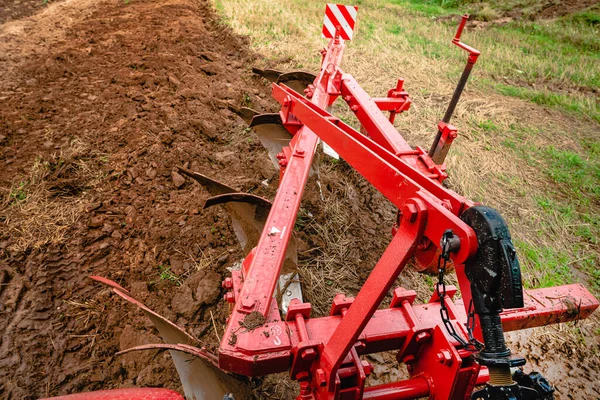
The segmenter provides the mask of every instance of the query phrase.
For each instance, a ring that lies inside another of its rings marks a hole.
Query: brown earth
[[[49,1],[39,0],[16,0],[14,1],[4,1],[2,5],[0,5],[0,23],[13,20],[17,20],[23,17],[29,16],[36,13],[47,5]]]
[[[130,386],[156,386],[182,390],[168,354],[158,352],[132,353],[116,358],[115,352],[140,344],[160,342],[155,329],[141,313],[89,279],[88,275],[101,275],[117,281],[147,305],[188,330],[210,348],[217,343],[216,334],[222,334],[228,307],[221,300],[220,282],[229,272],[225,269],[243,257],[223,209],[201,210],[208,193],[174,171],[180,164],[219,179],[233,187],[273,199],[278,175],[257,139],[227,107],[227,103],[274,112],[268,86],[249,72],[257,57],[248,51],[248,41],[235,35],[219,21],[207,0],[64,0],[29,18],[0,25],[0,232],[0,399],[20,399]],[[355,293],[389,240],[394,211],[381,195],[343,163],[322,162],[321,174],[324,202],[314,182],[309,182],[297,225],[305,295],[318,315],[326,313],[335,292]],[[250,381],[256,398],[293,398],[294,388],[284,376]],[[374,379],[381,383],[401,375],[388,355],[370,357],[376,364]],[[427,284],[410,272],[402,276],[399,283],[418,290]],[[574,392],[587,382],[569,384],[565,392]],[[268,178],[268,188],[260,183]]]

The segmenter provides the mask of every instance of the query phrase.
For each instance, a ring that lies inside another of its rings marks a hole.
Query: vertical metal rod
[[[473,67],[474,63],[469,60],[466,65],[463,71],[459,81],[455,90],[452,97],[442,121],[446,123],[449,123],[458,102],[461,96],[465,86],[467,82]]]
[[[457,32],[452,42],[459,47],[469,52],[469,56],[467,62],[460,79],[457,85],[442,121],[446,123],[449,123],[466,84],[472,69],[480,53],[479,51],[461,42],[460,43],[460,38],[469,16],[465,14],[462,18],[461,22],[458,27]],[[439,129],[429,151],[429,156],[433,158],[443,133]]]

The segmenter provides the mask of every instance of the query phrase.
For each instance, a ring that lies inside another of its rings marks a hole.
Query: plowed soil
[[[247,105],[264,112],[276,111],[267,85],[249,72],[255,60],[245,39],[233,34],[217,17],[207,0],[67,0],[55,3],[34,16],[0,24],[0,272],[0,399],[24,399],[138,385],[182,389],[168,353],[154,351],[114,357],[116,352],[133,346],[161,341],[151,323],[139,312],[87,277],[102,275],[131,290],[134,296],[201,339],[207,347],[218,343],[216,334],[222,334],[227,309],[220,284],[229,267],[244,256],[229,225],[229,219],[221,208],[201,209],[208,193],[176,172],[179,165],[210,175],[238,189],[273,199],[278,176],[261,144],[227,105]],[[346,270],[354,277],[349,290],[356,290],[386,246],[395,210],[372,188],[341,162],[321,176],[322,195],[310,182],[297,228],[301,258],[323,262],[323,248],[334,247],[345,261],[325,282],[333,287],[314,288],[306,294],[317,310],[328,307],[330,298],[316,296],[315,289],[332,296]],[[289,384],[263,385],[259,379],[249,383],[258,398],[293,398],[295,391]],[[380,367],[386,360],[375,357],[377,380],[397,373],[395,367]],[[585,376],[565,389],[565,394],[589,386]],[[31,12],[12,7],[10,17],[0,14],[5,21]],[[323,227],[337,223],[344,232],[325,231]],[[412,288],[417,284],[409,275],[400,282]]]
[[[18,21],[3,25],[5,44],[13,47],[2,53],[2,76],[0,114],[0,179],[4,202],[0,217],[0,314],[0,398],[20,399],[131,385],[150,385],[181,389],[168,354],[145,353],[113,358],[115,352],[133,345],[161,341],[147,320],[86,277],[93,274],[109,277],[132,289],[136,296],[200,337],[213,332],[205,305],[217,305],[221,296],[220,284],[225,265],[243,257],[225,216],[220,210],[200,211],[207,194],[173,171],[180,164],[211,174],[240,189],[247,189],[275,173],[259,143],[250,141],[242,121],[227,109],[226,102],[241,104],[247,102],[260,109],[268,95],[265,85],[248,77],[252,58],[243,39],[232,35],[216,18],[206,1],[171,0],[123,2],[123,0],[89,2],[87,11],[66,18],[63,9],[45,11],[46,25]],[[69,220],[48,221],[30,238],[18,228],[43,218],[42,209],[73,215]],[[47,42],[38,47],[23,31],[39,36],[38,27],[45,30]],[[23,195],[10,196],[15,187],[23,187]]]

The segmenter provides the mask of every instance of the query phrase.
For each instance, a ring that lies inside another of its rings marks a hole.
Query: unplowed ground
[[[201,210],[208,193],[174,171],[179,164],[207,174],[241,190],[272,198],[278,175],[258,141],[226,104],[247,105],[262,111],[275,111],[266,84],[249,73],[255,59],[245,40],[231,33],[217,18],[206,0],[68,0],[54,3],[36,16],[0,24],[0,275],[0,399],[20,399],[130,386],[156,386],[182,390],[168,353],[147,352],[115,357],[113,353],[136,345],[161,341],[151,323],[133,308],[87,277],[94,274],[111,278],[127,288],[141,301],[194,334],[210,347],[222,333],[228,306],[221,301],[220,281],[229,273],[225,270],[243,256],[225,214],[220,208]],[[297,226],[306,299],[312,302],[317,315],[325,313],[335,291],[356,292],[386,245],[395,211],[374,189],[343,164],[325,163],[321,167],[322,196],[313,181],[309,184]],[[289,382],[273,380],[250,382],[257,398],[294,398]],[[563,386],[564,393],[593,389],[594,369],[581,371],[575,364],[573,381]],[[377,355],[374,378],[383,381],[398,374],[395,366]],[[399,283],[418,289],[426,284],[408,272]],[[570,362],[577,364],[583,355],[575,351]],[[11,17],[30,12],[11,8]],[[555,361],[562,355],[559,351],[548,349]]]

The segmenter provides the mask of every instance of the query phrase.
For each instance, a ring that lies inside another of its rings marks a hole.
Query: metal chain
[[[469,341],[458,335],[451,321],[445,300],[446,294],[446,288],[444,279],[447,263],[450,259],[450,242],[447,240],[453,236],[452,230],[447,230],[442,237],[441,244],[442,251],[438,259],[438,282],[436,288],[438,296],[440,300],[440,314],[445,327],[449,334],[458,342],[462,345],[465,350],[474,351],[478,351],[483,348],[483,344],[478,341],[474,338],[473,333],[475,321],[472,299],[469,305],[466,327]]]

